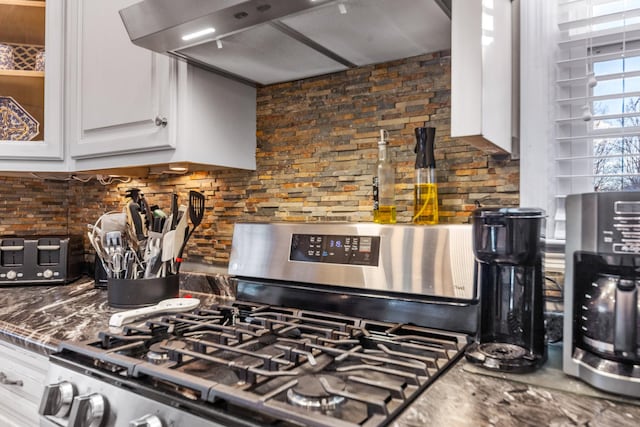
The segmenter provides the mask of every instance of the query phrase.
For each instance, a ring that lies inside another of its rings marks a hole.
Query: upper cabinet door
[[[46,160],[59,161],[64,158],[62,131],[63,109],[63,91],[62,87],[63,75],[63,0],[32,1],[16,0],[0,0],[0,169],[9,170],[23,162],[13,162],[17,160]]]
[[[175,148],[176,88],[176,60],[132,45],[117,11],[135,2],[131,0],[111,0],[107,1],[68,1],[67,58],[68,64],[66,92],[68,117],[66,123],[66,130],[72,158],[79,159]]]
[[[470,144],[488,153],[495,154],[505,154],[513,152],[512,142],[518,138],[518,116],[519,94],[518,63],[517,48],[512,47],[517,37],[519,4],[510,0],[495,0],[490,3],[473,0],[457,0],[452,3],[451,94],[451,136],[464,138]]]

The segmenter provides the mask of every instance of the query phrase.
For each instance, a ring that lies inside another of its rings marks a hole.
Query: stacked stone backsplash
[[[0,177],[0,236],[13,235],[23,236],[28,235],[60,234],[66,235],[69,228],[69,205],[71,201],[69,195],[69,181],[52,181],[33,178]]]
[[[377,141],[380,128],[389,131],[390,151],[396,170],[396,197],[399,223],[410,223],[413,211],[414,128],[425,125],[436,127],[436,154],[441,223],[465,223],[477,199],[485,205],[517,206],[519,201],[519,162],[506,157],[500,158],[489,156],[461,140],[450,138],[450,59],[447,53],[434,53],[309,79],[268,86],[257,90],[257,171],[225,169],[181,175],[161,175],[104,186],[96,182],[48,182],[28,181],[24,188],[37,219],[55,227],[65,220],[58,212],[49,218],[50,201],[59,200],[62,212],[69,206],[69,232],[86,234],[86,224],[95,222],[100,213],[121,208],[125,205],[124,193],[128,188],[139,187],[150,201],[168,210],[172,192],[176,191],[185,205],[191,188],[205,193],[207,209],[201,227],[196,230],[187,248],[188,260],[210,264],[225,264],[229,257],[233,224],[240,221],[372,221],[372,183],[377,157]],[[14,214],[27,208],[12,203],[6,212],[25,226],[38,222]],[[15,186],[24,180],[2,180],[0,188],[18,198]]]

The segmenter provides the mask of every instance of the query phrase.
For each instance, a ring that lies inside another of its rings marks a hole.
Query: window
[[[640,130],[640,55],[628,56],[593,62],[594,76],[598,83],[591,91],[591,110],[593,114],[592,132],[596,137],[593,141],[593,183],[594,191],[640,190],[640,139],[638,134]],[[620,45],[593,50],[596,55],[602,55],[608,50],[623,51]],[[597,134],[602,134],[602,138],[597,138]],[[624,132],[616,136],[615,132]]]
[[[553,224],[552,237],[564,240],[564,201],[567,194],[601,191],[640,190],[640,0],[557,0],[558,46],[555,68],[556,101],[554,130],[555,142],[549,151],[553,165],[553,202],[549,204]]]

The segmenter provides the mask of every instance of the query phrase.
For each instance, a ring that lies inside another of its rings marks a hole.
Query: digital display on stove
[[[293,234],[291,243],[290,260],[295,261],[301,261],[351,265],[378,266],[379,258],[380,236],[358,236]]]

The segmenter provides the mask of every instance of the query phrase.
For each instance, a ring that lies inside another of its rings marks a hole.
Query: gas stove
[[[251,275],[237,275],[238,299],[199,308],[193,312],[157,317],[140,324],[127,326],[119,333],[101,332],[96,339],[79,343],[63,342],[58,353],[52,354],[48,381],[40,409],[42,425],[57,426],[331,426],[384,426],[392,420],[463,354],[477,321],[477,306],[473,286],[473,258],[468,227],[435,227],[415,241],[416,233],[424,233],[425,228],[404,226],[238,224],[235,229],[230,271],[242,271]],[[395,271],[396,266],[386,260],[393,241],[406,243],[397,250],[419,252],[420,263],[411,273]],[[450,279],[465,272],[451,273],[468,255],[471,259],[468,288]],[[383,281],[371,269],[383,276],[399,274],[420,279],[402,284],[386,282],[396,290],[383,290]],[[285,244],[284,265],[273,264],[280,246]],[[320,274],[330,272],[325,282],[308,282],[306,277]],[[440,283],[430,283],[426,271],[443,279]],[[468,235],[469,244],[451,241]],[[422,293],[399,292],[401,288]],[[423,239],[432,233],[440,237]],[[359,279],[365,284],[355,288]],[[296,272],[303,265],[305,273]]]

